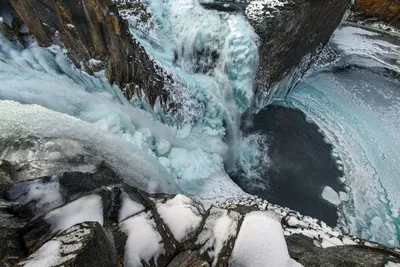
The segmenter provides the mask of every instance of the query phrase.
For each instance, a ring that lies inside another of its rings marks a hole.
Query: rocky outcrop
[[[330,37],[341,21],[346,10],[350,4],[349,0],[326,1],[322,0],[293,0],[285,1],[281,0],[273,1],[263,0],[251,0],[247,1],[241,0],[222,0],[211,3],[205,0],[203,5],[207,8],[212,8],[217,10],[232,11],[236,12],[241,9],[249,20],[256,32],[260,37],[260,63],[255,85],[257,91],[267,91],[277,84],[295,68],[307,54],[311,53],[318,47],[327,43]]]
[[[270,88],[277,83],[296,66],[297,66],[305,55],[311,52],[319,46],[327,43],[330,37],[341,21],[344,14],[349,4],[348,0],[329,1],[319,0],[290,0],[274,6],[269,6],[268,1],[261,7],[256,5],[258,1],[249,1],[246,11],[246,14],[261,39],[260,52],[260,64],[256,82],[256,90],[264,90]]]
[[[141,45],[132,39],[126,22],[119,17],[117,7],[111,1],[91,0],[64,1],[46,0],[35,1],[31,0],[10,0],[17,13],[35,37],[38,43],[43,46],[49,46],[53,44],[62,44],[68,51],[68,56],[77,67],[81,67],[90,73],[102,69],[106,69],[106,75],[111,83],[115,83],[123,89],[126,96],[129,100],[134,94],[140,94],[142,90],[148,98],[150,103],[154,104],[157,97],[162,101],[167,97],[163,90],[164,84],[163,76],[155,63],[150,59]]]
[[[400,255],[397,250],[349,237],[338,236],[323,223],[311,220],[305,220],[293,213],[286,213],[272,205],[258,206],[258,201],[242,202],[247,206],[231,203],[223,207],[211,207],[207,210],[198,202],[184,195],[150,194],[124,184],[106,164],[92,173],[66,172],[53,177],[45,177],[18,183],[8,190],[7,197],[14,202],[0,201],[0,235],[3,241],[0,245],[0,261],[6,265],[23,266],[28,263],[43,266],[164,266],[172,267],[243,266],[277,266],[274,264],[296,264],[293,259],[306,266],[382,266],[388,262],[395,263],[400,262]]]
[[[395,27],[400,28],[400,0],[356,0],[354,4],[354,10],[359,13],[366,17],[374,18],[388,23]]]

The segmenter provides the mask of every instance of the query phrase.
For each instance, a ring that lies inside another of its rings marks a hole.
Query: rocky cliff
[[[207,209],[202,204],[191,198],[183,195],[148,194],[133,187],[125,185],[117,173],[104,163],[91,173],[65,172],[50,176],[14,183],[17,171],[11,162],[2,161],[0,165],[0,184],[3,189],[0,202],[0,233],[1,239],[0,266],[111,266],[204,266],[298,266],[298,262],[305,266],[383,266],[388,263],[400,263],[400,255],[397,250],[350,237],[342,236],[328,228],[324,223],[309,219],[269,204],[261,203],[256,199],[239,203],[226,203],[224,207],[213,206]]]
[[[386,22],[390,24],[395,27],[400,28],[400,0],[356,0],[354,4],[354,10],[359,13],[366,17],[373,18]]]
[[[250,22],[261,39],[260,46],[260,64],[255,85],[257,91],[267,91],[277,84],[295,68],[307,54],[313,52],[316,48],[326,44],[330,37],[341,21],[346,10],[350,4],[349,0],[328,1],[318,0],[311,0],[267,1],[251,0],[247,1],[239,0],[224,0],[220,1],[204,1],[203,5],[207,8],[212,8],[218,10],[224,10],[230,12],[243,12]]]
[[[27,26],[40,45],[47,46],[54,44],[60,44],[67,49],[69,57],[77,67],[81,67],[90,73],[106,68],[106,75],[110,82],[116,84],[122,88],[127,98],[131,98],[133,94],[144,92],[152,105],[159,96],[161,103],[167,95],[163,90],[164,86],[164,78],[158,66],[150,59],[141,45],[132,39],[126,22],[120,18],[116,5],[110,1],[90,0],[65,1],[45,0],[36,1],[30,0],[10,0],[18,15]]]

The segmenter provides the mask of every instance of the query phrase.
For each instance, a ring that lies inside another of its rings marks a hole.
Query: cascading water
[[[228,152],[228,147],[223,140],[238,144],[241,138],[239,130],[240,118],[251,104],[253,96],[252,85],[258,62],[257,37],[249,24],[243,16],[203,9],[198,2],[193,0],[171,1],[152,0],[147,4],[151,15],[148,21],[149,25],[137,25],[137,17],[125,15],[132,27],[141,28],[132,32],[154,59],[173,75],[179,86],[179,96],[173,100],[181,105],[181,120],[170,123],[178,127],[164,125],[154,120],[150,113],[137,109],[138,99],[128,102],[122,95],[119,88],[108,85],[102,73],[97,73],[92,77],[73,68],[66,58],[62,50],[56,47],[44,49],[33,44],[27,49],[19,49],[0,36],[0,82],[0,99],[16,101],[25,104],[38,104],[46,108],[73,116],[90,123],[99,129],[139,148],[141,156],[153,161],[159,161],[155,165],[168,170],[167,183],[160,183],[163,190],[174,191],[176,182],[184,192],[199,196],[205,200],[216,201],[227,198],[242,196],[246,194],[231,180],[225,171],[225,165],[233,165],[238,151]],[[132,153],[137,154],[137,148]]]

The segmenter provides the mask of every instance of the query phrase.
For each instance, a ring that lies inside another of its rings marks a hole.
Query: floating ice
[[[340,205],[341,201],[339,197],[339,194],[330,187],[329,186],[325,186],[322,193],[322,197],[327,201],[337,206]]]

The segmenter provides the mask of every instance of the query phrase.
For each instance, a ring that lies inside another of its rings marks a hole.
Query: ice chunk
[[[125,254],[124,265],[128,267],[139,267],[143,266],[142,261],[149,262],[153,258],[157,261],[158,256],[164,253],[164,248],[161,235],[158,232],[156,228],[156,224],[150,212],[143,212],[120,223],[121,228],[128,236],[125,247]]]
[[[260,266],[272,266],[276,267],[299,266],[303,266],[290,258],[280,222],[277,215],[272,212],[255,211],[247,214],[243,222],[233,249],[230,261],[230,266],[234,267],[239,266],[247,267]]]
[[[350,197],[349,196],[346,192],[340,191],[339,192],[339,196],[340,200],[345,202],[349,201]]]
[[[45,216],[45,220],[49,222],[52,226],[52,232],[56,232],[65,230],[76,224],[88,221],[96,221],[103,225],[103,213],[102,200],[99,195],[94,194],[92,195],[88,195],[71,202],[64,206],[50,212]]]
[[[171,145],[168,141],[164,139],[161,139],[157,142],[156,147],[156,152],[159,157],[162,156],[163,156],[168,153],[171,147]]]
[[[122,221],[129,217],[139,213],[145,210],[145,207],[141,204],[134,201],[129,197],[129,195],[124,192],[121,195],[122,206],[119,212],[118,219],[120,223]]]
[[[340,205],[341,201],[337,192],[332,189],[331,187],[327,186],[325,186],[322,193],[322,197],[327,201],[331,203],[336,206]]]
[[[167,225],[173,234],[175,238],[178,242],[182,242],[193,232],[199,227],[202,220],[202,208],[191,199],[183,195],[176,195],[174,198],[169,200],[164,203],[157,203],[157,210],[160,215],[162,219]]]

